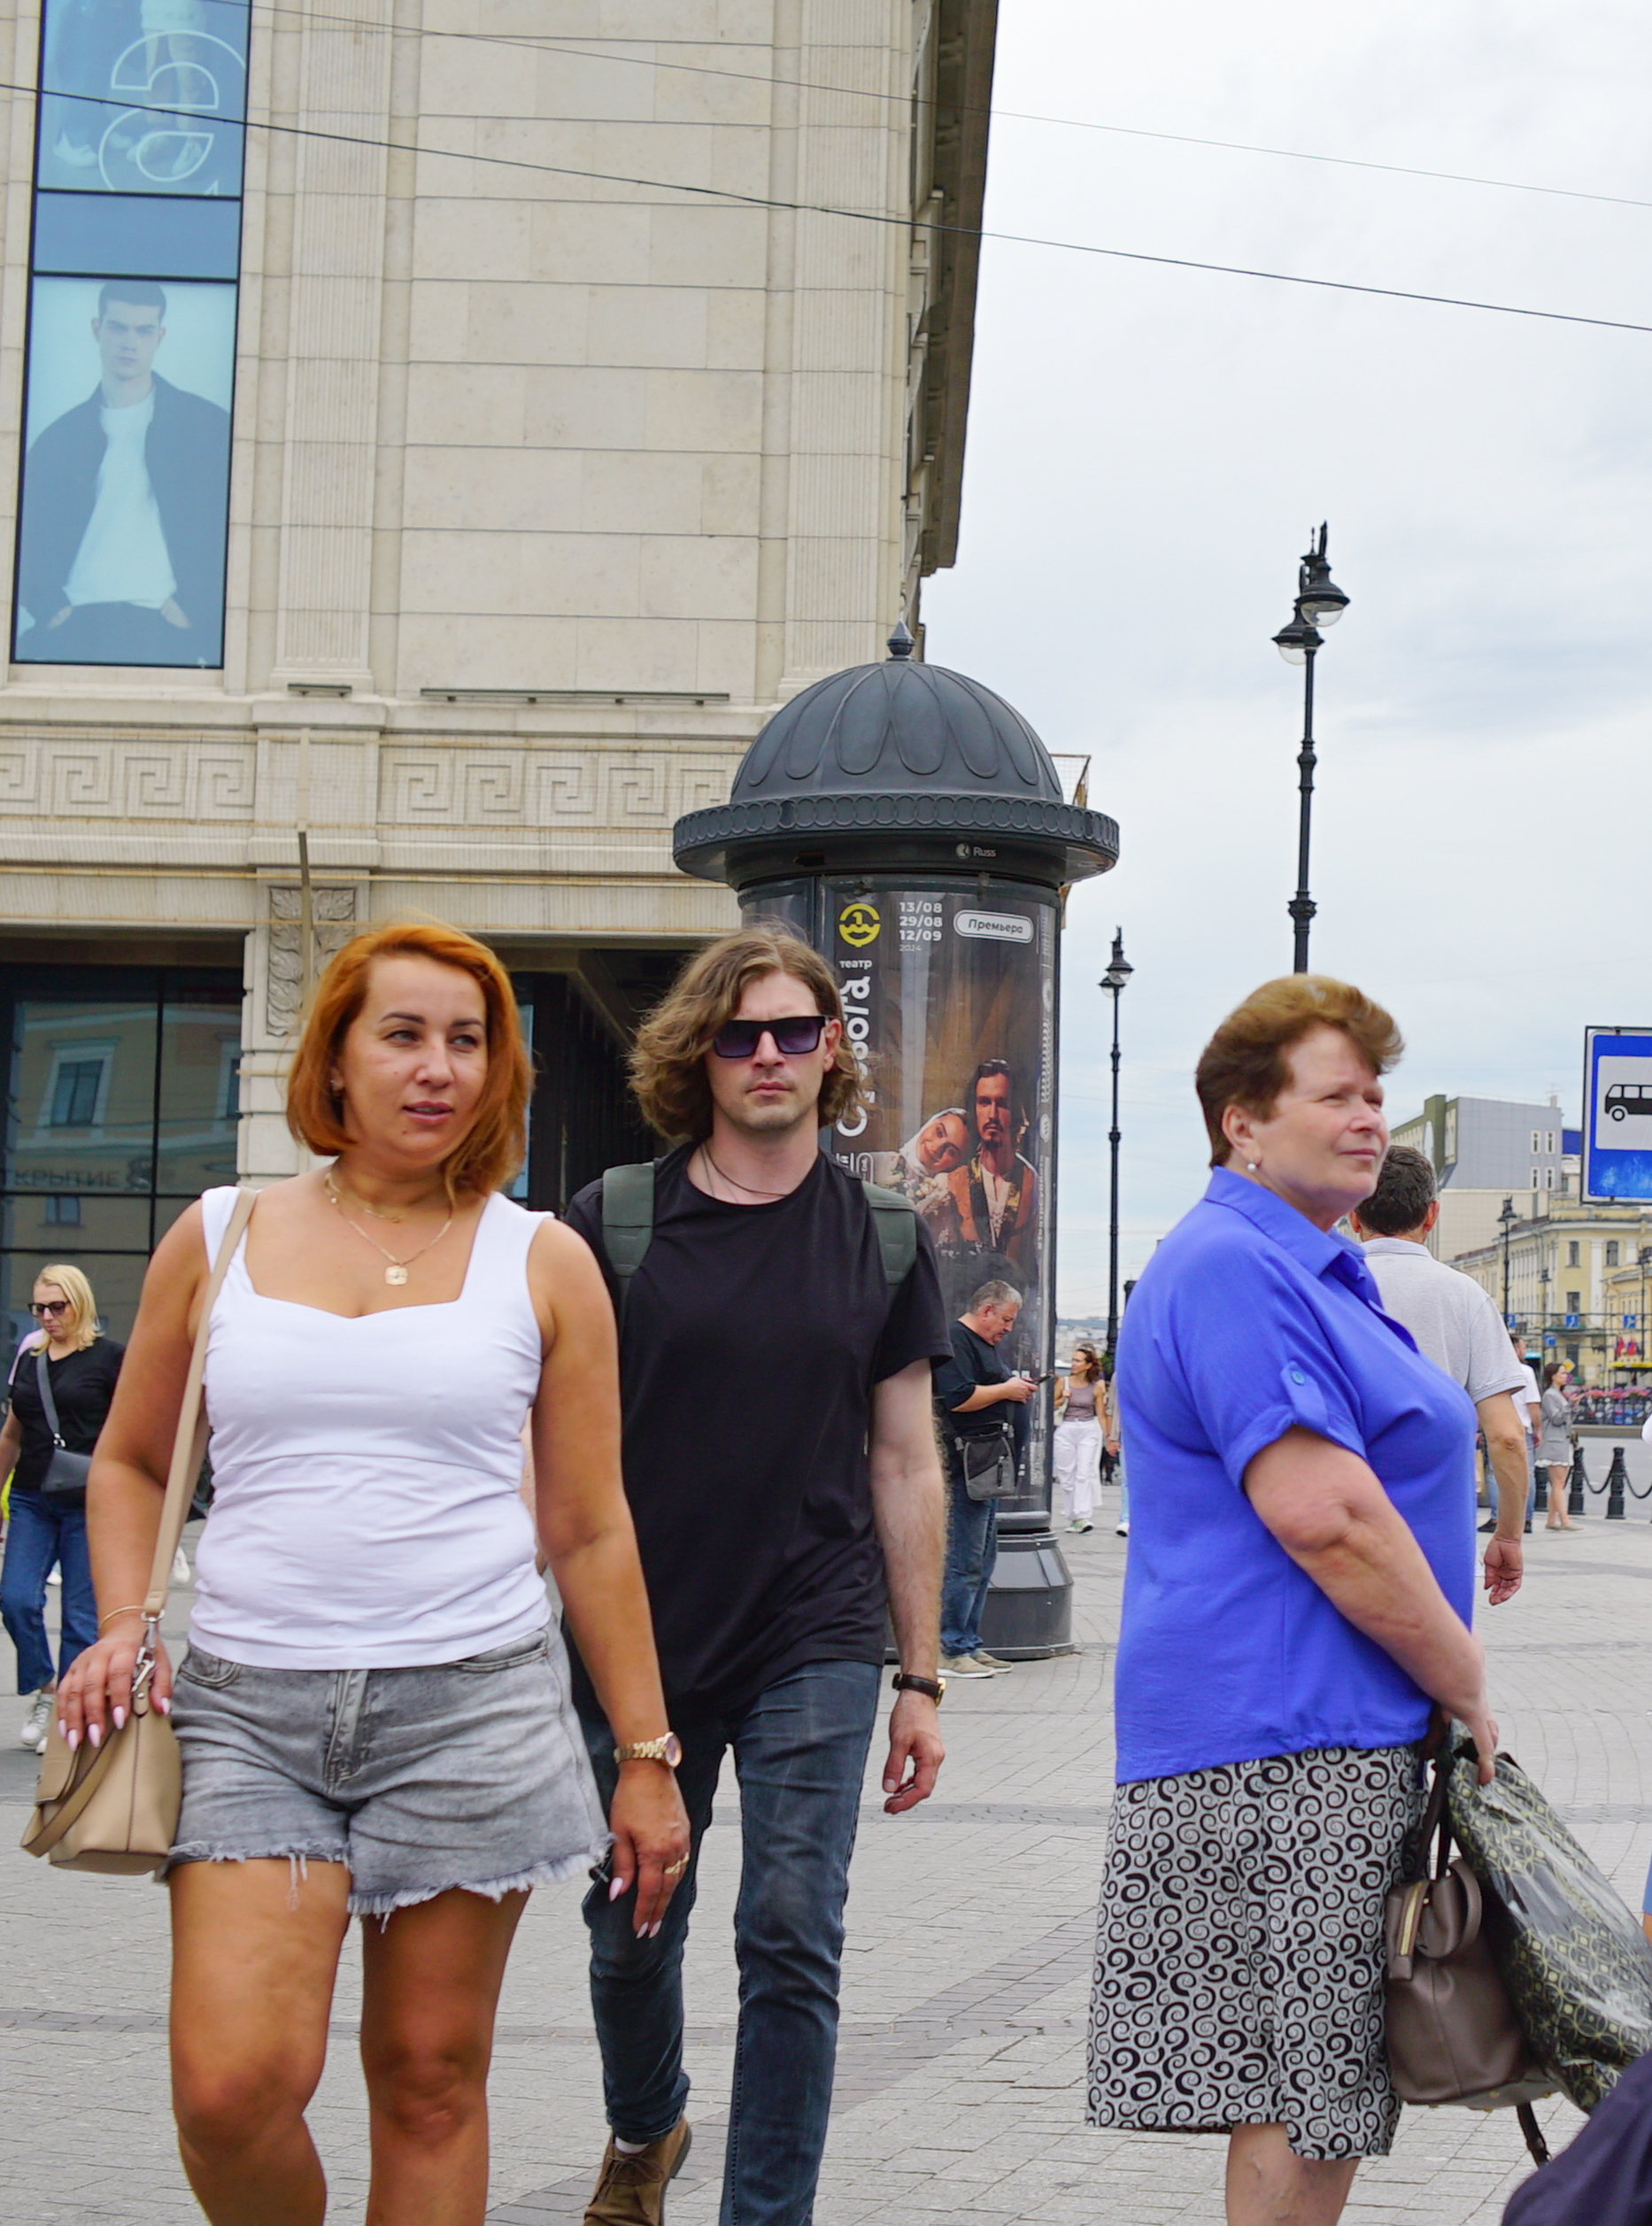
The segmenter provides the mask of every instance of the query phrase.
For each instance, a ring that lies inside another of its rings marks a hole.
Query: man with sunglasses
[[[945,1499],[930,1415],[931,1365],[952,1349],[930,1241],[900,1200],[878,1198],[819,1148],[819,1131],[854,1115],[861,1087],[831,971],[813,950],[784,930],[742,930],[696,955],[638,1033],[631,1075],[642,1111],[675,1146],[649,1171],[614,1170],[573,1201],[567,1217],[605,1263],[621,1317],[624,1474],[645,1573],[692,1840],[689,1872],[654,1935],[639,1942],[606,1882],[588,1896],[592,1993],[612,2135],[586,2226],[656,2226],[689,2143],[681,1966],[701,1844],[724,1755],[733,1752],[745,1856],[734,1925],[741,1995],[721,2216],[726,2226],[807,2226],[830,2108],[846,1875],[883,1674],[887,1618],[900,1660],[882,1782],[887,1812],[899,1816],[928,1796],[941,1760],[937,1665]],[[604,1797],[618,1768],[612,1737],[576,1661],[575,1689]],[[642,1223],[616,1244],[615,1186],[641,1173]],[[906,1248],[895,1255],[884,1217],[894,1215]]]

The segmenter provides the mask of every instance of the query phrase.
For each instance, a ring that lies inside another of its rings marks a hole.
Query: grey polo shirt
[[[1514,1356],[1506,1330],[1493,1301],[1470,1277],[1434,1259],[1423,1245],[1408,1240],[1378,1238],[1363,1246],[1364,1260],[1379,1289],[1384,1310],[1409,1330],[1420,1350],[1462,1386],[1474,1403],[1498,1393],[1519,1392],[1525,1372]]]

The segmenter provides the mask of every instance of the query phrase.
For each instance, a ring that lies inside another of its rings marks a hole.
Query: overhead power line
[[[1244,142],[962,102],[940,102],[908,91],[891,92],[776,76],[772,73],[662,58],[656,50],[662,45],[695,45],[703,50],[706,42],[615,40],[611,44],[645,43],[652,51],[637,55],[572,46],[552,34],[539,36],[422,27],[415,35],[687,73],[900,105],[939,106],[954,114],[984,115],[990,118],[1296,161],[1367,170],[1374,173],[1639,209],[1652,209],[1652,199],[1625,196]],[[366,24],[357,19],[285,4],[283,0],[253,0],[259,12],[389,35],[410,35],[395,24]],[[506,118],[489,120],[529,121],[540,119]]]
[[[1334,279],[969,226],[881,211],[851,209],[829,204],[740,193],[731,189],[604,172],[576,166],[549,164],[523,158],[426,146],[369,135],[326,131],[317,128],[251,120],[244,124],[217,126],[345,145],[631,187],[639,190],[684,194],[719,203],[938,235],[1218,274],[1239,275],[1307,288],[1608,329],[1652,334],[1652,324]],[[201,127],[205,120],[195,112],[153,104],[123,103],[123,113],[160,115]],[[53,93],[45,97],[108,106],[106,97]],[[36,88],[0,81],[0,90],[35,98]]]

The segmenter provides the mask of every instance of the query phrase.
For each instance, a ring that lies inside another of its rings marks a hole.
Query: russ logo
[[[838,932],[842,940],[854,948],[861,948],[872,943],[880,933],[881,923],[878,912],[872,904],[863,901],[855,901],[845,906],[839,917]]]

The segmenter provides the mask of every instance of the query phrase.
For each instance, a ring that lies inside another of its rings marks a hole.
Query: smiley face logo
[[[877,938],[881,931],[880,916],[875,907],[868,902],[858,900],[845,906],[839,916],[838,932],[842,941],[857,949],[868,946]]]

